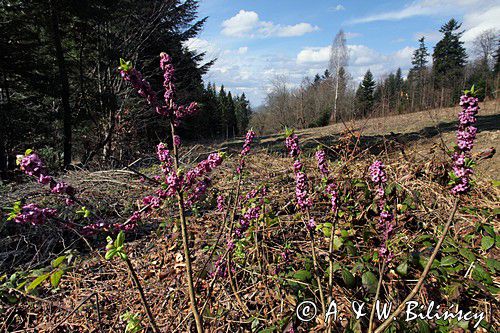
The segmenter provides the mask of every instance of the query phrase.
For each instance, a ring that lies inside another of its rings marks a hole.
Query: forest
[[[66,167],[73,163],[83,166],[112,165],[133,161],[147,146],[151,140],[156,141],[163,139],[162,129],[166,123],[160,123],[134,98],[126,98],[131,94],[119,78],[119,58],[125,58],[141,64],[141,71],[152,84],[159,84],[161,78],[151,60],[167,49],[174,58],[179,80],[177,84],[180,99],[198,101],[203,120],[192,119],[185,122],[182,130],[186,136],[195,140],[223,139],[243,134],[247,128],[251,110],[245,95],[234,96],[222,86],[203,82],[202,76],[208,71],[215,59],[204,61],[204,54],[191,52],[183,43],[199,33],[207,18],[197,18],[198,1],[2,1],[0,12],[1,27],[0,88],[0,111],[2,118],[0,137],[0,172],[15,167],[15,152],[34,147],[57,168]]]
[[[264,104],[251,122],[252,126],[261,133],[267,133],[279,130],[286,126],[298,128],[316,127],[349,120],[385,116],[453,106],[464,87],[477,86],[480,100],[496,100],[498,92],[500,65],[500,47],[497,30],[491,29],[483,31],[474,41],[467,51],[461,38],[463,31],[460,22],[450,18],[439,30],[441,38],[432,50],[426,43],[425,37],[421,37],[411,59],[412,66],[407,75],[399,68],[378,78],[368,69],[358,84],[349,73],[349,52],[345,32],[341,29],[335,36],[331,47],[328,68],[322,73],[318,73],[313,78],[305,77],[298,88],[290,88],[287,76],[278,76],[272,83],[272,90],[267,96]]]

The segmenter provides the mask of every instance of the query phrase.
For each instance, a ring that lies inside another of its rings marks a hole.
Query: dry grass
[[[413,196],[415,208],[398,215],[397,233],[393,241],[395,258],[386,274],[383,294],[398,301],[413,284],[421,271],[418,265],[411,265],[407,277],[395,274],[396,265],[416,253],[425,256],[429,249],[420,239],[425,235],[437,235],[452,206],[452,198],[445,183],[449,161],[442,147],[453,143],[452,122],[456,113],[454,109],[420,113],[299,131],[307,156],[312,154],[311,148],[319,144],[326,147],[331,161],[342,161],[333,168],[341,187],[352,194],[343,207],[352,206],[356,213],[340,219],[337,231],[347,230],[352,247],[344,246],[335,255],[335,261],[343,268],[351,270],[359,280],[362,271],[357,271],[355,265],[363,263],[375,269],[378,263],[366,262],[365,254],[371,256],[378,245],[375,235],[372,210],[367,206],[364,191],[353,186],[352,179],[366,180],[367,166],[377,157],[386,162],[389,178],[401,186],[404,196]],[[294,185],[290,159],[283,155],[282,140],[275,137],[263,138],[247,161],[248,173],[242,185],[243,193],[262,185],[268,185],[268,202],[263,208],[272,214],[252,226],[252,237],[247,239],[243,256],[236,259],[235,275],[240,296],[253,316],[244,317],[226,278],[217,280],[205,313],[205,321],[209,332],[236,332],[251,331],[252,322],[260,329],[279,326],[276,331],[293,326],[300,331],[321,331],[321,322],[300,326],[294,314],[296,304],[304,298],[311,298],[316,288],[310,281],[298,281],[292,273],[310,265],[306,234],[299,214],[294,210]],[[77,235],[50,227],[39,231],[18,227],[0,229],[5,235],[0,254],[4,270],[10,274],[15,270],[38,267],[66,249],[79,249],[81,254],[69,272],[64,275],[59,290],[53,292],[44,286],[36,296],[10,291],[21,299],[14,306],[0,301],[0,330],[24,332],[49,332],[58,324],[57,332],[117,332],[125,327],[119,316],[128,311],[142,314],[144,327],[148,325],[139,297],[132,284],[125,264],[117,260],[111,262],[104,260],[103,237],[89,238],[90,249]],[[181,246],[172,208],[166,207],[162,211],[150,216],[138,234],[127,236],[127,251],[140,278],[160,328],[165,332],[187,332],[194,329],[187,302]],[[90,172],[80,171],[66,175],[67,180],[80,190],[80,195],[100,215],[112,220],[123,221],[141,197],[151,192],[150,182],[141,183],[137,175],[123,171]],[[234,190],[236,181],[233,176],[237,161],[232,157],[216,172],[212,192],[196,214],[189,217],[191,244],[193,249],[194,269],[198,278],[197,288],[202,304],[207,298],[211,272],[217,256],[210,257],[210,251],[222,232],[224,241],[228,229],[221,229],[223,214],[215,210],[214,198],[220,193],[227,194]],[[477,185],[469,198],[465,199],[455,219],[453,230],[446,242],[468,247],[478,254],[478,263],[483,263],[485,258],[499,258],[500,251],[495,247],[487,252],[480,250],[480,236],[464,241],[467,235],[475,235],[478,224],[493,223],[498,231],[498,220],[477,211],[500,209],[500,190],[490,182],[498,176],[498,154],[491,159],[479,160]],[[477,288],[465,296],[449,295],[443,291],[445,285],[459,283],[462,294],[476,283],[465,267],[460,279],[443,282],[440,275],[433,274],[419,294],[419,299],[424,302],[437,299],[444,304],[456,302],[469,308],[486,310],[487,320],[498,327],[498,302],[488,290]],[[482,109],[477,152],[485,148],[498,147],[498,114],[495,106]],[[340,311],[348,314],[349,301],[369,299],[366,289],[359,283],[349,288],[342,279],[341,272],[336,271],[334,293]],[[7,188],[0,204],[41,192],[34,183]],[[332,221],[327,202],[318,196],[313,213],[320,223]],[[326,263],[328,252],[328,238],[319,233],[317,243],[321,262]],[[305,160],[311,183],[318,184],[320,179],[312,157]],[[192,162],[213,148],[198,147],[189,151],[186,162]],[[286,245],[291,247],[291,261],[286,266],[281,257]],[[342,332],[349,325],[349,315],[334,328]],[[35,261],[27,260],[18,252],[39,253]],[[239,146],[238,142],[221,145],[230,153]],[[76,307],[91,294],[97,295],[98,303],[93,296],[76,311]],[[226,242],[222,241],[216,253],[222,254]],[[494,274],[494,285],[500,286],[499,274]],[[154,167],[142,171],[152,176]],[[429,119],[440,119],[435,127]],[[277,270],[291,274],[277,274]]]

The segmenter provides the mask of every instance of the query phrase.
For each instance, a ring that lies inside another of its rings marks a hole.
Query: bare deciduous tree
[[[492,66],[494,58],[494,54],[497,46],[498,35],[498,31],[495,29],[489,29],[484,31],[474,39],[473,44],[473,51],[475,55],[485,62],[488,66]]]
[[[336,122],[337,109],[337,105],[339,86],[339,73],[341,68],[345,68],[348,64],[349,55],[346,43],[346,39],[344,31],[341,28],[334,39],[330,51],[329,70],[334,76],[334,97],[333,110],[330,119],[330,123]]]

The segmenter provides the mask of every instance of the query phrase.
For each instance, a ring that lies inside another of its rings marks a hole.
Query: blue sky
[[[272,85],[272,81],[279,76],[285,77],[290,87],[298,86],[305,76],[313,77],[318,72],[322,73],[327,67],[330,43],[340,28],[346,32],[350,58],[348,70],[356,83],[369,68],[378,79],[401,67],[405,74],[410,67],[412,53],[417,45],[417,39],[425,35],[430,52],[440,37],[439,27],[453,16],[463,23],[464,34],[463,39],[468,47],[479,33],[487,29],[500,29],[500,0],[425,0],[405,1],[317,0],[312,1],[296,0],[260,0],[254,1],[200,0],[199,17],[209,16],[204,31],[197,37],[187,42],[187,46],[195,50],[207,52],[207,59],[218,58],[217,62],[205,77],[205,81],[214,82],[218,85],[224,84],[228,89],[238,94],[245,92],[254,107],[261,104]]]

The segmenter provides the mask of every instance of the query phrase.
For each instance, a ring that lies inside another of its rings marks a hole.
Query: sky
[[[208,17],[204,30],[195,38],[190,39],[185,45],[198,52],[206,52],[206,60],[217,58],[216,62],[204,78],[206,82],[214,82],[218,86],[223,85],[235,95],[244,92],[254,107],[264,104],[266,94],[272,88],[272,83],[278,76],[285,77],[289,87],[298,87],[305,76],[313,78],[316,73],[323,73],[328,66],[329,51],[332,40],[340,28],[345,31],[350,56],[348,70],[355,82],[359,82],[369,68],[377,79],[401,67],[405,75],[411,66],[411,56],[418,44],[417,39],[424,35],[430,54],[441,35],[438,29],[452,17],[463,23],[462,27],[465,31],[462,38],[469,50],[474,38],[484,30],[493,28],[500,31],[500,0],[417,0],[413,1],[341,0],[200,0],[199,17]]]

